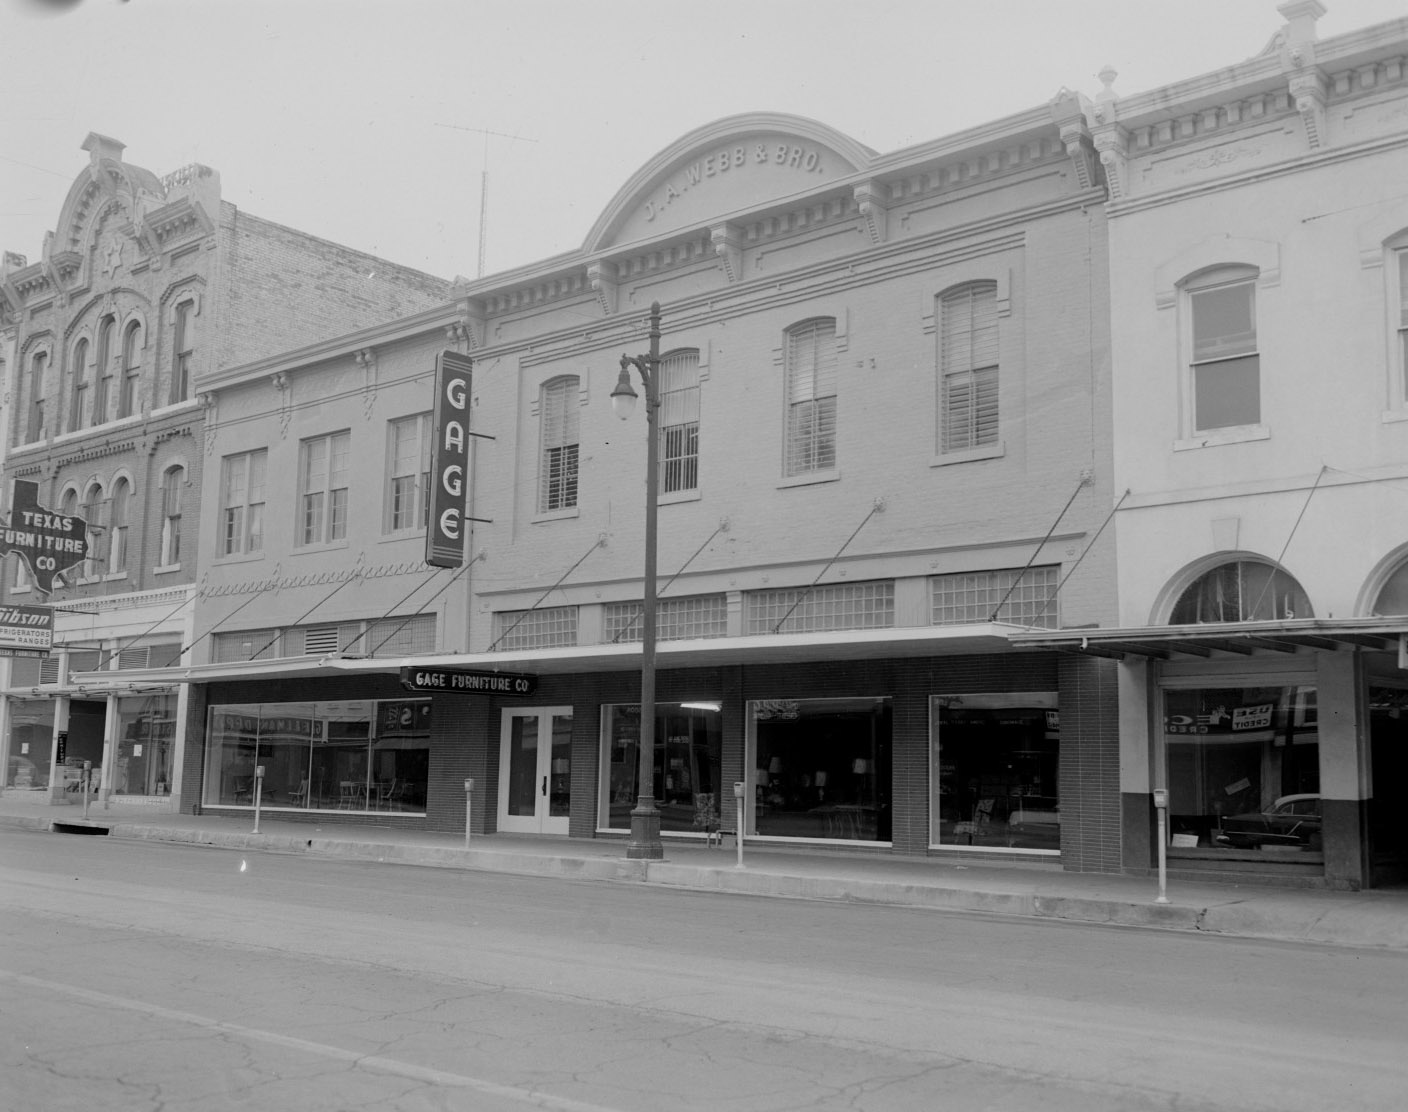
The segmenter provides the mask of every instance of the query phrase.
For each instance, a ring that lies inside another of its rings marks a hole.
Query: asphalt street
[[[0,1108],[7,1109],[602,1109],[978,1109],[982,1110],[1399,1109],[1408,1086],[1408,955],[893,907],[858,906],[82,838],[0,830],[0,1034]]]

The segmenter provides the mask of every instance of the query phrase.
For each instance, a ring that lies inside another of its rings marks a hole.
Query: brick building
[[[14,479],[37,483],[40,506],[87,522],[88,557],[49,584],[13,552],[4,559],[0,598],[5,604],[55,604],[54,651],[46,660],[18,657],[0,663],[0,747],[6,788],[47,790],[60,802],[83,760],[96,767],[104,795],[179,805],[185,692],[169,682],[131,683],[124,674],[190,660],[201,531],[200,498],[208,455],[203,432],[205,406],[192,385],[201,374],[443,302],[449,283],[249,215],[221,196],[220,175],[205,166],[191,165],[161,178],[123,159],[123,143],[92,133],[83,144],[90,162],[76,178],[37,261],[7,251],[0,266],[0,375],[7,391],[2,433],[5,499]]]
[[[1408,631],[1408,544],[1401,503],[1408,470],[1408,158],[1408,18],[1321,39],[1318,0],[1291,0],[1278,6],[1287,23],[1261,52],[1243,62],[1148,93],[1117,96],[1111,74],[1092,111],[1092,132],[1109,176],[1115,490],[1123,492],[1111,527],[1117,543],[1119,618],[1111,629],[1023,637],[1026,646],[1097,654],[1119,662],[1124,867],[1148,870],[1157,848],[1153,790],[1168,792],[1168,860],[1175,875],[1352,888],[1398,880],[1408,873],[1408,846],[1399,791],[1408,763],[1403,635]]]
[[[666,838],[700,837],[712,813],[762,839],[894,853],[1013,856],[1090,870],[1121,866],[1114,665],[1086,657],[1011,649],[1012,631],[1113,622],[1113,546],[1100,533],[1112,505],[1104,190],[1080,99],[1065,93],[1047,105],[901,151],[881,155],[815,121],[762,113],[724,119],[685,135],[627,180],[576,252],[458,287],[446,308],[197,377],[212,404],[202,502],[206,509],[186,771],[187,803],[210,810],[248,807],[251,770],[262,762],[271,805],[292,817],[463,828],[465,778],[475,779],[475,829],[622,838],[637,792],[646,426],[640,415],[623,425],[609,404],[623,354],[645,352],[648,305],[663,305],[658,516],[661,598],[654,785]],[[474,359],[473,453],[466,567],[441,574],[424,567],[421,511],[435,352],[448,345]],[[398,673],[406,665],[533,676],[531,695],[406,692]],[[300,477],[298,488],[269,489],[257,549],[238,536],[248,499],[229,477],[251,467]],[[410,652],[379,647],[395,629],[418,630]],[[335,530],[317,506],[355,506]],[[746,784],[743,816],[734,813],[733,783]]]

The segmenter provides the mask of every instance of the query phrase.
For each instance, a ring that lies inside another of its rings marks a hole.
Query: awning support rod
[[[437,576],[447,569],[443,567],[436,567],[432,573],[423,579],[389,608],[378,620],[385,620],[413,595]],[[365,636],[371,627],[369,625],[345,646],[341,647],[340,651],[345,652]],[[423,607],[415,612],[412,616],[420,613]]]
[[[724,516],[712,533],[708,537],[657,592],[657,598],[665,592],[688,567],[704,550],[720,532],[727,531],[729,524],[729,519]],[[629,633],[643,617],[643,612],[635,615],[627,625],[616,633],[611,643],[619,643],[622,637]]]
[[[336,586],[333,590],[314,604],[285,627],[281,627],[269,641],[251,655],[251,659],[256,659],[279,640],[286,628],[295,627],[345,586],[362,578],[362,573],[360,569],[354,569],[353,573]]]
[[[550,587],[501,634],[488,647],[486,651],[490,652],[515,629],[530,613],[534,612],[549,595],[554,591],[598,548],[605,544],[606,536],[602,533],[584,555],[580,558]]]
[[[866,516],[804,591],[802,591],[792,605],[773,629],[774,634],[778,634],[786,621],[796,609],[813,591],[821,579],[875,514],[885,510],[885,502],[883,498],[877,498]]]
[[[1000,611],[1047,544],[1082,488],[1094,481],[1089,472],[1083,472],[1076,488],[1040,543],[1033,551],[1025,566],[1006,591],[989,617],[990,624],[997,622]]]
[[[1074,573],[1110,522],[1125,500],[1130,496],[1131,490],[1127,488],[1080,554],[1070,569],[1058,584],[1056,589],[1037,612],[1028,628],[1033,628],[1047,608],[1058,596],[1064,585]]]
[[[1277,558],[1277,570],[1282,566],[1283,559],[1317,489],[1328,468],[1323,463],[1286,540]],[[1250,612],[1253,616],[1258,613],[1261,604],[1274,579],[1274,571],[1267,579]],[[1273,616],[1275,612],[1274,598],[1273,600]]]
[[[476,556],[459,569],[444,585],[414,612],[406,617],[371,649],[371,655],[374,657],[379,649],[395,636],[412,620],[423,612],[427,606],[452,586],[459,578],[467,573],[469,569],[481,556]]]

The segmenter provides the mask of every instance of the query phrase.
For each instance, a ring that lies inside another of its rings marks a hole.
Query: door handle
[[[545,797],[547,794],[547,776],[545,775],[542,781],[542,793]]]

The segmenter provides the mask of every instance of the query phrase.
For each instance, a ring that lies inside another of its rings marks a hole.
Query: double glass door
[[[568,834],[570,807],[572,707],[543,707],[504,709],[501,730],[498,830],[504,832]]]

